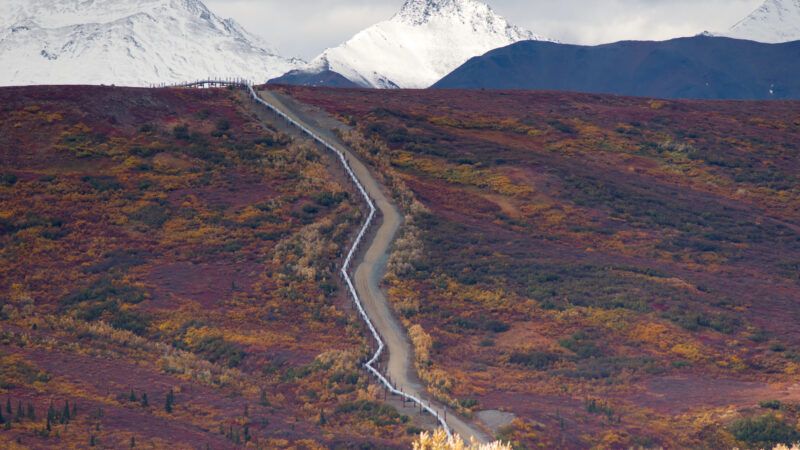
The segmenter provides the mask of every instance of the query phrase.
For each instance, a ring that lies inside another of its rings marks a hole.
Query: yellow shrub
[[[488,444],[479,444],[473,440],[467,444],[462,438],[457,435],[449,438],[443,429],[438,429],[432,434],[425,432],[421,433],[418,438],[413,442],[413,450],[512,450],[511,446],[498,441]]]
[[[683,344],[678,344],[672,347],[671,351],[672,353],[690,360],[695,361],[702,359],[702,354],[701,349],[697,346],[693,344],[687,343],[681,343]]]

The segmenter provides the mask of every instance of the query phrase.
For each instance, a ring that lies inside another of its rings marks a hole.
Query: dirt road
[[[374,202],[381,214],[382,220],[371,241],[365,243],[367,249],[362,259],[356,267],[354,275],[354,282],[367,314],[386,344],[389,357],[386,375],[396,387],[419,398],[429,400],[436,410],[443,411],[443,406],[431,399],[417,376],[413,362],[413,350],[403,327],[392,313],[387,300],[379,284],[385,273],[387,261],[392,243],[398,232],[402,223],[402,217],[399,211],[366,166],[339,140],[329,127],[321,125],[316,118],[291,99],[269,91],[259,91],[260,97],[324,139],[331,145],[344,154],[354,173]],[[490,439],[473,425],[450,412],[447,421],[453,431],[466,439],[473,437],[481,442],[486,442]]]

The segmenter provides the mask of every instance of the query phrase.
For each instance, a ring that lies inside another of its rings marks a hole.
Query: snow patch
[[[800,40],[800,0],[766,0],[764,4],[744,19],[735,25],[726,33],[721,34],[724,36],[767,43],[782,43]]]
[[[109,84],[137,86],[159,83],[172,83],[209,77],[246,78],[259,83],[301,66],[303,61],[281,57],[259,38],[249,33],[233,20],[219,18],[199,0],[1,0],[0,5],[0,85],[57,84]]]
[[[540,36],[510,24],[487,5],[477,0],[407,0],[397,14],[389,20],[378,23],[358,33],[348,41],[337,47],[326,50],[302,70],[315,74],[326,69],[337,72],[355,83],[365,87],[384,88],[427,88],[472,57],[481,55],[491,50],[524,40],[547,40]]]

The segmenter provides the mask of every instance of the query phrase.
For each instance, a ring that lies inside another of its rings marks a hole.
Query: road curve
[[[259,95],[264,101],[324,139],[330,146],[343,153],[354,174],[372,199],[382,216],[382,221],[369,242],[364,242],[367,246],[362,259],[357,266],[354,273],[355,288],[363,304],[365,311],[385,343],[389,357],[386,375],[396,387],[406,393],[429,402],[431,407],[437,411],[445,411],[444,407],[429,396],[414,370],[413,351],[404,329],[392,313],[387,300],[379,284],[384,275],[392,243],[398,232],[402,223],[402,216],[397,208],[368,169],[346,146],[342,145],[331,130],[321,127],[312,119],[270,91],[259,91]],[[488,436],[466,421],[452,413],[447,416],[447,423],[455,433],[467,439],[472,438],[484,443],[489,441]]]

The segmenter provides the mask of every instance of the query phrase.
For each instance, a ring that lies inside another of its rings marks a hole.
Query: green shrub
[[[138,146],[130,147],[129,153],[133,155],[145,158],[153,156],[161,151],[161,149],[155,148]]]
[[[522,365],[538,370],[546,370],[561,359],[560,355],[539,351],[526,352],[528,353],[516,352],[510,356],[509,362],[513,364]]]
[[[225,132],[229,130],[231,126],[230,122],[226,119],[222,119],[218,120],[216,124],[216,130],[221,132]]]
[[[591,414],[603,414],[611,418],[614,414],[614,410],[608,403],[594,399],[591,399],[586,402],[585,407],[587,412]]]
[[[358,400],[360,401],[346,403],[339,405],[336,409],[336,414],[350,414],[354,413],[363,419],[369,420],[378,426],[384,426],[403,423],[407,423],[410,419],[406,416],[402,415],[392,406],[376,402],[365,400]]]
[[[140,133],[147,134],[154,132],[156,129],[155,125],[151,124],[144,124],[140,126],[139,131]]]
[[[128,310],[121,310],[117,309],[111,320],[111,325],[115,328],[130,331],[138,335],[144,335],[150,323],[150,318],[144,314]]]
[[[478,401],[474,399],[461,399],[460,401],[459,399],[459,403],[463,408],[470,409],[475,407],[478,405]]]
[[[247,354],[234,344],[226,341],[221,336],[209,336],[204,338],[194,345],[191,350],[201,355],[210,362],[224,365],[231,368],[238,366]]]
[[[559,341],[559,344],[563,347],[575,353],[579,359],[584,359],[602,356],[602,350],[595,344],[590,336],[582,331],[574,334],[570,337]]]
[[[113,191],[120,190],[124,187],[122,185],[115,177],[107,176],[96,177],[92,176],[86,176],[81,179],[90,185],[94,189],[100,192]]]
[[[132,220],[140,222],[152,228],[161,228],[165,222],[169,219],[170,215],[169,211],[165,206],[154,203],[143,207],[131,214],[130,217]]]
[[[107,320],[115,328],[128,330],[137,334],[143,334],[149,325],[150,318],[145,315],[120,308],[121,304],[138,304],[146,299],[146,293],[140,289],[105,277],[98,280],[87,287],[70,294],[59,301],[59,310],[64,311],[71,311],[81,320],[88,321]]]
[[[349,196],[346,192],[330,193],[332,192],[324,192],[314,196],[314,199],[317,204],[323,207],[328,207],[335,206],[339,204]]]
[[[714,314],[690,310],[685,308],[672,308],[661,316],[672,321],[684,328],[690,331],[697,331],[702,328],[709,328],[721,333],[730,334],[737,330],[741,325],[741,321],[737,318],[725,314],[719,313]]]
[[[173,128],[173,134],[176,139],[181,140],[186,140],[186,141],[190,140],[190,134],[188,125],[184,124],[182,125],[178,125]]]
[[[12,186],[17,183],[18,179],[17,175],[5,173],[4,174],[0,174],[0,185],[2,185],[8,187]]]
[[[800,432],[771,413],[758,417],[744,418],[736,421],[730,425],[729,429],[733,434],[737,440],[750,444],[766,447],[772,447],[778,444],[785,444],[790,445],[794,442],[800,440]]]
[[[759,404],[761,408],[766,409],[778,410],[781,408],[782,404],[780,401],[776,400],[772,400],[768,401],[763,401]]]
[[[116,301],[129,304],[138,304],[145,300],[146,296],[145,292],[139,288],[115,281],[109,278],[105,277],[98,280],[87,287],[71,294],[61,299],[59,305],[62,310],[68,309],[69,307],[85,303],[95,302]]]

